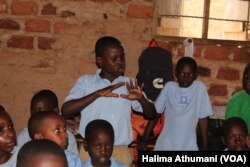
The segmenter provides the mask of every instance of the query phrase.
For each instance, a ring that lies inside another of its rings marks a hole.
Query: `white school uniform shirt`
[[[19,151],[19,147],[14,147],[13,149],[11,158],[5,163],[4,164],[0,164],[0,167],[16,167],[17,156]]]
[[[68,139],[68,145],[67,150],[68,150],[78,155],[79,155],[78,149],[77,146],[76,140],[73,134],[68,130],[67,129]],[[24,128],[19,134],[17,137],[17,146],[20,147],[26,143],[27,142],[31,140],[30,136],[29,135],[28,128]]]
[[[81,111],[81,117],[79,129],[79,133],[85,138],[85,129],[87,124],[91,121],[97,119],[103,119],[109,122],[113,126],[115,135],[115,139],[114,146],[123,145],[129,145],[132,141],[133,137],[132,136],[131,113],[131,110],[142,112],[142,108],[140,104],[137,100],[128,100],[124,98],[118,97],[119,98],[111,97],[100,97],[95,100]],[[70,91],[69,95],[65,98],[65,102],[75,99],[79,99],[100,89],[116,84],[120,82],[128,82],[130,78],[122,76],[117,77],[112,83],[109,80],[101,78],[99,74],[100,70],[99,69],[95,75],[84,75],[78,79],[73,87]],[[128,94],[128,91],[125,85],[113,90],[113,93],[119,94]]]
[[[157,140],[155,146],[154,150],[198,150],[196,132],[197,123],[200,118],[204,118],[212,115],[212,109],[208,94],[205,86],[202,82],[198,81],[194,81],[188,88],[183,88],[179,87],[178,83],[171,81],[166,83],[164,87],[161,91],[155,102],[155,106],[158,114],[164,112],[165,116],[165,122],[162,131]]]
[[[68,167],[81,167],[81,161],[79,157],[79,156],[72,152],[68,150],[66,150],[64,151],[67,159],[68,165]]]

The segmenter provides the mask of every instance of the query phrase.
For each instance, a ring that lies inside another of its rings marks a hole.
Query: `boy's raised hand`
[[[121,94],[120,97],[125,98],[131,100],[137,100],[142,98],[143,94],[142,95],[142,90],[144,85],[142,84],[141,88],[140,86],[138,86],[137,78],[136,80],[135,78],[133,83],[133,79],[130,79],[129,82],[126,83],[126,84],[129,94],[125,95],[127,94]]]
[[[115,93],[111,92],[114,90],[126,84],[124,83],[126,82],[119,82],[119,83],[106,87],[102,89],[98,90],[98,93],[99,97],[119,97],[119,95]]]

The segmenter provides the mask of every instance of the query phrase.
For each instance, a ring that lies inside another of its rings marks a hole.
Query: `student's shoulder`
[[[111,167],[126,167],[128,166],[119,161],[114,159],[115,158],[111,157]]]

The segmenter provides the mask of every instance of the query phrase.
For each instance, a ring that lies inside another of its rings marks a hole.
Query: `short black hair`
[[[239,117],[233,117],[226,119],[223,124],[222,130],[222,134],[223,138],[226,138],[231,130],[233,128],[231,127],[239,126],[237,127],[241,127],[242,131],[247,135],[248,134],[248,130],[246,122],[241,118]]]
[[[52,141],[45,139],[40,139],[38,140],[33,140],[29,141],[22,146],[19,151],[17,156],[17,160],[16,167],[24,167],[28,166],[28,165],[32,159],[46,156],[54,156],[62,158],[62,159],[65,163],[66,166],[65,167],[69,166],[68,165],[67,161],[66,156],[63,149],[58,145]],[[31,166],[30,164],[29,166]]]
[[[31,139],[34,140],[34,135],[41,132],[41,130],[43,126],[41,123],[46,119],[50,117],[56,116],[60,117],[60,115],[59,115],[55,112],[47,111],[43,111],[45,112],[37,112],[33,114],[30,118],[28,122],[28,131]]]
[[[46,89],[42,89],[44,90],[41,90],[35,94],[34,95],[31,100],[31,101],[30,105],[31,103],[30,109],[31,107],[31,106],[35,104],[36,102],[43,101],[48,104],[50,104],[52,108],[58,108],[59,105],[57,96],[56,95],[52,90]]]
[[[120,41],[116,38],[112,36],[106,36],[99,38],[96,43],[95,46],[95,53],[96,57],[101,57],[104,51],[110,47],[118,47],[122,49],[123,50],[124,50],[123,46],[122,46]]]
[[[250,70],[250,63],[247,63],[244,70],[243,75],[248,71]]]
[[[91,140],[90,137],[98,131],[102,131],[109,134],[113,140],[114,142],[114,130],[112,126],[108,121],[100,119],[95,119],[97,120],[94,120],[88,123],[85,130],[85,138],[87,141]]]
[[[1,105],[0,106],[0,114],[2,112],[6,112],[5,108]]]
[[[188,65],[192,68],[194,73],[198,72],[197,71],[197,64],[195,60],[193,58],[189,57],[183,57],[179,59],[176,65],[176,71],[178,72],[184,65]]]

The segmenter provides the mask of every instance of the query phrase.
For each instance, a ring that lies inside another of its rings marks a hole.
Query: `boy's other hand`
[[[99,90],[98,93],[99,97],[119,97],[119,95],[115,93],[111,92],[114,90],[126,84],[124,83],[126,82],[120,82],[114,85],[109,86]]]
[[[125,95],[127,94],[121,94],[120,97],[125,98],[131,100],[138,100],[142,98],[143,94],[142,95],[142,90],[144,85],[142,84],[141,88],[140,85],[139,87],[136,79],[135,79],[133,83],[133,79],[130,79],[130,81],[126,83],[126,86],[128,90],[129,94]]]

